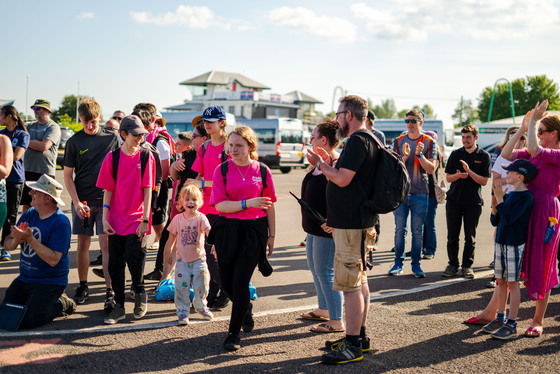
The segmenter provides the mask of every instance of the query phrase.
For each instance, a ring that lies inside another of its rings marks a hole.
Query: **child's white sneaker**
[[[188,316],[185,314],[182,314],[178,315],[178,324],[181,325],[188,325],[189,321]]]
[[[212,320],[213,319],[213,315],[209,308],[206,308],[204,309],[196,311],[201,315],[202,315],[204,319],[208,320]]]

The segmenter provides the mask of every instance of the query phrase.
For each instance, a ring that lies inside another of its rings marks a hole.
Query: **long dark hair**
[[[17,128],[19,128],[24,131],[27,132],[27,130],[25,124],[19,114],[19,113],[15,107],[11,105],[1,106],[0,110],[7,118],[10,114],[16,123]]]

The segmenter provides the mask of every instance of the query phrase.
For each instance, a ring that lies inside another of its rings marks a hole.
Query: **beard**
[[[336,135],[339,140],[341,140],[347,137],[348,135],[348,124],[346,123],[339,123],[339,125],[336,131]]]

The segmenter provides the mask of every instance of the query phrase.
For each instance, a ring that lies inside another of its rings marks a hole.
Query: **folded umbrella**
[[[290,193],[298,202],[303,209],[309,214],[311,218],[319,224],[321,225],[325,223],[325,219],[318,211],[313,208],[307,203],[298,197],[290,191]]]

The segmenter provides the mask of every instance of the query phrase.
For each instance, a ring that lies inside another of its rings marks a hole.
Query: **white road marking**
[[[172,321],[146,324],[111,326],[106,325],[80,329],[38,331],[0,332],[0,338],[17,337],[29,337],[59,335],[84,334],[133,331],[142,330],[158,329],[168,327],[179,326],[176,320]],[[401,291],[397,291],[379,295],[371,296],[370,301],[376,301],[389,298],[422,292],[439,288],[463,282],[470,281],[470,279],[460,278],[450,278],[452,279],[443,280],[436,283]],[[277,310],[258,312],[253,315],[256,317],[298,312],[316,308],[318,304],[294,307]],[[477,277],[484,277],[488,275],[493,274],[493,270],[489,270],[475,273]],[[229,320],[229,316],[215,317],[213,321],[225,321]],[[212,321],[190,321],[189,325],[205,323],[211,323]]]

